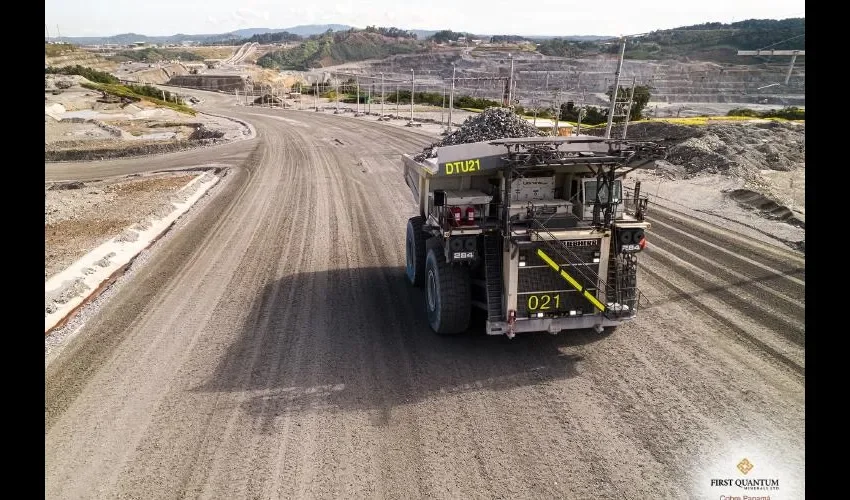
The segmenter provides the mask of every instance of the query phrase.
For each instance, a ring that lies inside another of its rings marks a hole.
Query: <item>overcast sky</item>
[[[449,29],[480,34],[554,35],[627,35],[708,22],[733,22],[748,19],[781,19],[805,16],[804,0],[717,0],[705,1],[675,0],[614,0],[600,1],[542,0],[520,1],[446,0],[367,0],[330,2],[253,0],[45,0],[45,23],[51,37],[56,36],[57,28],[61,36],[106,36],[131,32],[150,36],[182,34],[205,34],[224,33],[242,28],[282,28],[305,24],[344,24],[361,28],[371,25],[409,29]]]

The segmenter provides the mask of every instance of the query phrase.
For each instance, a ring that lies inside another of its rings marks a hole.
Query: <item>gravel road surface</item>
[[[85,179],[210,163],[233,166],[208,203],[193,211],[177,232],[157,243],[110,298],[45,366],[45,498],[718,498],[724,489],[709,488],[710,477],[742,477],[735,464],[747,457],[755,466],[750,478],[774,470],[781,482],[770,498],[803,498],[805,433],[804,352],[805,266],[801,254],[738,237],[676,212],[653,210],[648,249],[641,255],[641,288],[652,302],[636,320],[602,336],[588,331],[492,338],[476,332],[457,338],[440,338],[427,329],[422,292],[404,283],[404,224],[417,210],[400,173],[399,154],[417,152],[435,139],[407,129],[306,111],[242,109],[207,99],[209,110],[242,118],[257,127],[257,138],[214,148],[143,159],[46,165],[47,180]]]

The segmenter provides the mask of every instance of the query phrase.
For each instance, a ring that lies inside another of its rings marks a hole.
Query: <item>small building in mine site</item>
[[[531,123],[543,132],[552,135],[555,125],[554,119],[538,118],[537,119],[525,117],[528,122]],[[557,135],[562,136],[572,136],[575,126],[567,122],[562,121],[558,121],[557,126]]]

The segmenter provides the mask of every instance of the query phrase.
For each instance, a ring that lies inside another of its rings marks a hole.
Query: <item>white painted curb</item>
[[[45,332],[47,333],[91,296],[118,271],[125,266],[162,234],[212,187],[218,182],[219,177],[214,175],[200,174],[177,192],[182,192],[198,183],[197,189],[182,202],[171,202],[175,209],[164,218],[145,224],[132,226],[119,236],[110,240],[91,251],[63,271],[55,275],[45,282]]]

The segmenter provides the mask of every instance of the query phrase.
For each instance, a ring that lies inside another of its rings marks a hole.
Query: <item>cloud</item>
[[[207,21],[212,24],[215,25],[219,24],[220,22],[219,20],[211,15],[208,15]]]
[[[333,11],[337,14],[343,16],[351,14],[354,12],[352,5],[349,3],[345,3],[341,4],[335,4],[333,7]]]
[[[241,21],[263,20],[268,21],[270,17],[268,11],[256,11],[252,9],[242,8],[238,8],[233,14],[234,19]]]

